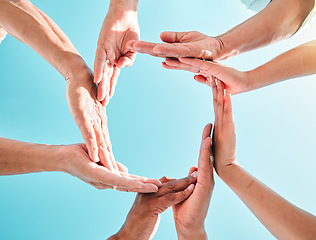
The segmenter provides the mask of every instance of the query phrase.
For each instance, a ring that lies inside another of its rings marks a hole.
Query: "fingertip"
[[[194,192],[193,191],[195,187],[195,186],[196,185],[192,184],[186,189],[190,192]]]
[[[142,187],[141,192],[146,193],[152,193],[157,192],[159,188],[154,184],[150,183],[146,183],[144,184],[143,185],[143,189]]]

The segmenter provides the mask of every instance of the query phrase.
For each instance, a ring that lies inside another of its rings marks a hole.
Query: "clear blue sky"
[[[195,82],[191,73],[166,70],[161,67],[161,59],[139,54],[133,66],[121,72],[115,95],[108,107],[109,126],[116,159],[129,167],[130,172],[158,179],[164,175],[177,178],[185,176],[192,165],[196,166],[202,129],[208,123],[214,120],[210,88]],[[296,205],[316,215],[315,168],[316,116],[315,75],[289,81],[233,97],[233,105],[237,135],[237,158],[240,164],[264,183]],[[112,191],[99,191],[71,176],[61,173],[40,173],[18,176],[0,177],[0,239],[106,239],[120,228],[133,202],[135,194]],[[24,141],[51,144],[66,144],[82,142],[82,137],[69,112],[65,97],[66,84],[61,75],[32,50],[8,35],[0,46],[0,67],[1,71],[0,94],[0,136]],[[238,0],[212,1],[199,0],[193,1],[166,0],[160,1],[139,1],[139,18],[142,40],[159,41],[159,33],[165,30],[187,31],[196,30],[211,35],[220,34],[253,15]],[[34,4],[45,12],[57,23],[73,42],[88,64],[92,67],[99,31],[108,7],[108,1],[43,1],[35,0]],[[216,183],[205,227],[210,239],[275,239],[223,182],[216,176]],[[315,24],[288,40],[223,62],[240,70],[248,70],[260,65],[287,50],[316,37]],[[155,239],[176,239],[171,209],[162,214],[161,223]]]

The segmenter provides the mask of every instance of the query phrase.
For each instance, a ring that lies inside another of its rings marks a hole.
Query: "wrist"
[[[215,169],[218,176],[225,182],[225,179],[230,176],[233,171],[236,171],[234,170],[240,166],[236,160],[231,163],[227,165],[223,165],[217,164],[216,165]]]
[[[60,151],[61,146],[53,145],[43,145],[41,144],[37,145],[36,143],[34,150],[35,156],[37,156],[38,164],[37,164],[39,173],[40,172],[44,172],[59,171],[64,172],[63,156],[62,155]]]
[[[206,240],[207,238],[207,234],[205,230],[204,225],[203,226],[203,227],[193,230],[179,230],[179,227],[176,227],[177,231],[178,240]]]
[[[138,4],[138,0],[111,0],[110,5],[110,9],[121,10],[126,10],[137,11]]]
[[[224,34],[214,37],[218,42],[219,40],[220,46],[221,46],[220,51],[217,58],[219,60],[227,59],[231,57],[235,56],[239,54],[239,51],[233,47],[232,42],[229,38],[229,37]]]
[[[138,208],[134,202],[134,204],[129,213],[124,224],[117,234],[113,235],[117,238],[113,238],[116,239],[127,239],[131,240],[144,239],[149,239],[155,231],[156,226],[159,218],[159,214],[155,214],[155,213],[144,206]]]

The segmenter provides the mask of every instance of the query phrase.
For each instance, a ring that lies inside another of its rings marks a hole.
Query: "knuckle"
[[[176,185],[177,184],[173,181],[169,182],[167,185],[168,189],[175,189]]]
[[[170,193],[166,195],[165,194],[165,198],[170,202],[173,202],[175,199],[175,194],[171,193]]]

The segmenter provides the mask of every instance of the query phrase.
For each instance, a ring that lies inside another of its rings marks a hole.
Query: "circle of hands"
[[[153,229],[146,229],[156,224],[160,213],[172,206],[178,234],[188,235],[187,229],[194,235],[205,233],[204,229],[200,229],[206,216],[214,184],[213,167],[218,171],[225,166],[235,163],[235,147],[236,143],[230,94],[240,93],[247,89],[247,76],[243,73],[220,64],[215,61],[226,57],[221,55],[221,39],[210,37],[198,32],[165,32],[161,34],[161,40],[166,43],[154,43],[139,41],[139,29],[136,12],[124,12],[120,15],[112,16],[111,11],[105,18],[100,34],[96,54],[94,68],[94,75],[88,67],[84,67],[83,74],[78,75],[75,82],[71,78],[67,79],[67,99],[70,110],[83,136],[85,144],[63,146],[62,151],[67,157],[68,166],[66,171],[98,189],[115,189],[121,191],[139,192],[137,196],[128,218],[133,218],[135,212],[143,212],[152,215],[152,224],[141,224],[144,235],[154,234]],[[115,161],[110,140],[105,106],[113,95],[121,67],[132,66],[137,52],[144,53],[164,58],[163,67],[168,69],[185,70],[196,74],[194,79],[213,88],[215,120],[214,126],[209,123],[203,130],[198,168],[192,166],[187,177],[179,180],[164,177],[158,180],[132,175],[124,165]],[[129,222],[127,221],[122,228],[128,232]],[[216,154],[216,162],[213,161]],[[180,230],[185,229],[186,233]]]

